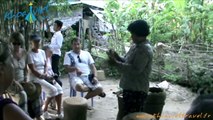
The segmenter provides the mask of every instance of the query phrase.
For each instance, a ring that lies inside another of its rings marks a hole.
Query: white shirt
[[[54,74],[53,69],[52,71],[51,59],[49,58],[48,57],[46,61],[47,67],[46,65],[47,69],[46,67],[47,71],[47,75],[49,76],[53,76]]]
[[[57,55],[61,56],[61,50],[60,50],[62,46],[63,40],[63,36],[61,32],[62,31],[58,31],[56,32],[55,32],[51,40],[51,42],[50,46],[53,53],[53,54],[57,54]]]
[[[42,74],[43,72],[44,74],[44,67],[46,59],[46,56],[44,51],[40,49],[39,48],[38,53],[32,52],[31,50],[28,54],[27,61],[28,64],[34,64],[35,68],[38,72]],[[37,80],[40,78],[37,78],[31,71],[30,73],[30,80]]]
[[[94,61],[91,55],[88,51],[85,51],[81,50],[79,56],[79,57],[81,61],[82,62],[79,62],[78,55],[79,54],[74,53],[72,50],[68,52],[67,51],[64,57],[64,61],[63,65],[71,65],[71,60],[69,56],[67,55],[70,54],[73,56],[75,63],[75,65],[74,66],[78,68],[82,73],[82,75],[89,75],[91,70],[90,69],[90,65],[94,63]],[[76,72],[70,72],[70,74],[69,72],[70,76],[76,76]]]

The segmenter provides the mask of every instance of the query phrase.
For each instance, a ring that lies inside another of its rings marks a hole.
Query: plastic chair
[[[70,86],[70,97],[73,97],[77,95],[77,91],[76,91],[72,88],[71,81],[71,80],[69,80]],[[93,108],[94,105],[94,101],[92,97],[91,99],[91,105]],[[83,96],[84,98],[84,92],[80,92],[82,98]],[[68,77],[70,79],[69,74]]]
[[[44,102],[46,99],[46,94],[43,90],[42,93],[41,97]]]

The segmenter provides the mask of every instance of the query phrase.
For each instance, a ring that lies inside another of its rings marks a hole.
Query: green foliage
[[[153,72],[150,77],[155,80],[166,80],[178,83],[183,83],[186,85],[196,89],[203,86],[213,86],[213,81],[209,74],[207,74],[209,70],[205,69],[205,72],[201,72],[204,71],[196,68],[201,68],[206,67],[207,60],[203,61],[203,58],[207,58],[212,55],[210,54],[204,57],[199,55],[206,55],[202,53],[207,53],[211,51],[211,47],[213,42],[213,3],[209,0],[133,0],[127,4],[123,4],[115,0],[107,0],[107,4],[105,10],[105,19],[110,23],[111,23],[114,29],[109,36],[111,38],[109,41],[111,47],[122,54],[125,42],[129,41],[130,35],[127,30],[127,26],[133,21],[138,19],[142,19],[146,20],[149,24],[151,33],[148,37],[153,44],[160,42],[166,43],[173,47],[172,53],[170,57],[160,56],[164,58],[157,57],[154,59]],[[197,48],[193,51],[192,50],[195,46],[187,48],[186,45],[191,44],[205,44],[205,50]],[[193,53],[198,50],[203,52],[201,53]],[[202,75],[197,73],[206,73]],[[186,53],[183,49],[187,50]]]
[[[98,51],[97,51],[94,49],[93,48],[91,53],[95,61],[95,65],[98,71],[99,70],[104,70],[107,77],[112,77],[116,78],[120,77],[120,75],[118,71],[115,67],[110,65],[108,61],[108,57],[105,53]]]
[[[182,85],[188,87],[189,87],[195,92],[208,93],[212,93],[213,91],[212,87],[213,85],[213,74],[212,70],[213,68],[208,65],[212,63],[212,57],[211,59],[213,47],[209,48],[207,47],[208,45],[191,44],[191,45],[188,44],[185,46],[180,50],[173,50],[174,52],[167,53],[166,57],[165,54],[161,56],[155,57],[154,61],[153,70],[152,74],[151,79],[155,81],[160,81],[165,80]],[[178,51],[179,53],[176,52]],[[210,51],[212,52],[207,52]]]
[[[183,77],[181,75],[173,74],[167,74],[162,77],[165,79],[173,82],[177,82],[179,80],[181,80],[179,79]]]
[[[121,43],[129,40],[130,36],[126,29],[129,23],[135,20],[140,19],[145,19],[150,24],[151,28],[151,33],[149,37],[153,43],[161,41],[166,42],[172,42],[178,40],[188,41],[193,42],[203,42],[212,43],[213,39],[212,34],[213,36],[213,4],[208,3],[203,0],[202,1],[186,0],[171,0],[167,1],[163,0],[159,1],[151,0],[134,0],[126,4],[122,4],[115,0],[107,0],[107,5],[105,9],[106,20],[112,24],[116,28],[112,35],[115,39],[123,41]]]
[[[113,66],[108,66],[105,70],[105,72],[107,76],[108,77],[112,77],[117,79],[120,78],[121,75],[117,69],[118,68],[116,68]]]
[[[50,7],[50,11],[53,11],[50,13],[55,13],[51,15],[53,16],[51,17],[55,17],[57,16],[59,18],[67,17],[68,16],[72,16],[72,11],[79,7],[81,5],[73,5],[71,6],[68,2],[67,0],[56,0],[52,2],[54,3],[52,4],[55,4]]]
[[[118,71],[115,67],[109,65],[108,61],[107,60],[107,59],[100,58],[96,58],[95,61],[96,61],[95,64],[97,69],[100,70],[104,70],[107,77],[112,77],[116,78],[120,77],[120,75]]]
[[[190,82],[191,87],[192,91],[196,92],[200,92],[204,94],[211,93],[213,93],[213,79],[210,72],[208,72],[205,70],[200,70],[202,71],[197,72],[199,73],[193,72],[191,81]]]

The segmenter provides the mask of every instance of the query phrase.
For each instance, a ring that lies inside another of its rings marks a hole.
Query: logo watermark
[[[192,114],[179,113],[177,114],[166,114],[162,115],[159,113],[155,114],[152,115],[156,118],[168,118],[166,119],[171,118],[197,118],[202,119],[211,117],[211,115],[207,113]],[[142,115],[136,115],[136,118],[144,118],[151,117],[146,115],[140,114]]]
[[[14,10],[12,10],[5,12],[4,16],[4,20],[10,20],[15,18],[16,19],[23,17],[29,22],[32,23],[37,20],[36,17],[36,15],[40,15],[42,19],[48,18],[48,16],[43,15],[43,13],[48,12],[49,6],[48,4],[42,8],[43,7],[38,6],[40,7],[33,8],[33,4],[31,1],[29,4],[29,11],[25,10],[27,11],[20,11],[15,13]]]

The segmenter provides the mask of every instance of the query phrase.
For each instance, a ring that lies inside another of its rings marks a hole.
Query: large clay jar
[[[164,104],[165,104],[166,94],[163,89],[154,87],[150,87],[152,88],[149,88],[149,90],[147,98],[144,104],[144,112],[154,115],[156,118],[158,120],[160,119],[160,116],[162,112]]]
[[[134,112],[136,113],[131,113],[125,116],[122,120],[156,120],[155,117],[149,114],[142,112]]]

